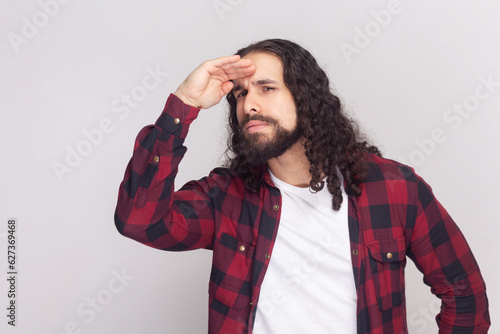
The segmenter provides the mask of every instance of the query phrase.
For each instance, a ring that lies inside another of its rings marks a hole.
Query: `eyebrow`
[[[251,82],[251,85],[260,85],[273,84],[278,83],[278,81],[271,79],[266,78],[264,79],[259,79],[255,81]],[[237,85],[233,87],[233,92],[242,90],[243,88],[244,87],[240,84],[237,84]]]

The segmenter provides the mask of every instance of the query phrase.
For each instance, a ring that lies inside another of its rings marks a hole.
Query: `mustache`
[[[242,121],[240,125],[240,129],[243,129],[246,124],[251,121],[260,121],[268,123],[271,125],[275,125],[277,122],[275,119],[268,116],[258,115],[260,114],[253,114],[255,115],[248,116],[242,120]]]

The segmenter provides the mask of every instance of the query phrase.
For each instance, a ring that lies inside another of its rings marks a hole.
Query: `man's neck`
[[[305,149],[302,143],[299,141],[283,154],[279,157],[268,160],[268,164],[269,168],[275,177],[282,181],[297,187],[309,187],[310,185],[311,175],[309,171],[310,164],[305,154]]]

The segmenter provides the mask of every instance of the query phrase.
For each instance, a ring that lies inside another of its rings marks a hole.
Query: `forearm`
[[[431,288],[432,293],[442,300],[441,312],[436,317],[440,334],[464,333],[477,334],[487,333],[490,323],[485,284],[476,261],[463,235],[448,213],[434,197],[430,188],[425,182],[420,181],[418,193],[419,202],[418,214],[412,237],[410,256],[424,275],[424,280]]]
[[[488,306],[488,301],[486,291],[486,286],[476,261],[463,235],[458,229],[453,238],[453,242],[456,246],[455,251],[459,255],[457,261],[452,263],[445,269],[446,277],[441,285],[438,284],[430,290],[439,297],[442,301],[441,311],[436,318],[441,333],[458,333],[483,334],[487,333],[490,326],[490,320]],[[454,224],[452,221],[448,224]]]
[[[178,166],[186,150],[183,143],[187,135],[190,123],[197,117],[199,110],[185,104],[174,95],[170,95],[163,111],[156,123],[141,130],[136,140],[133,155],[127,167],[124,179],[120,186],[118,200],[115,215],[115,223],[118,230],[123,235],[153,247],[167,249],[176,245],[183,236],[185,230],[182,226],[185,220],[180,211],[173,207],[174,181]],[[175,228],[176,223],[181,229]],[[164,235],[168,231],[169,236]]]

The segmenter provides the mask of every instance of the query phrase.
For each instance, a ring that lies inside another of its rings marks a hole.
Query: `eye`
[[[263,88],[264,92],[265,90],[266,92],[275,90],[275,88],[273,87],[264,86]]]
[[[247,91],[245,90],[240,91],[242,92],[236,93],[236,96],[235,96],[237,99],[241,97],[243,97],[247,95]]]

